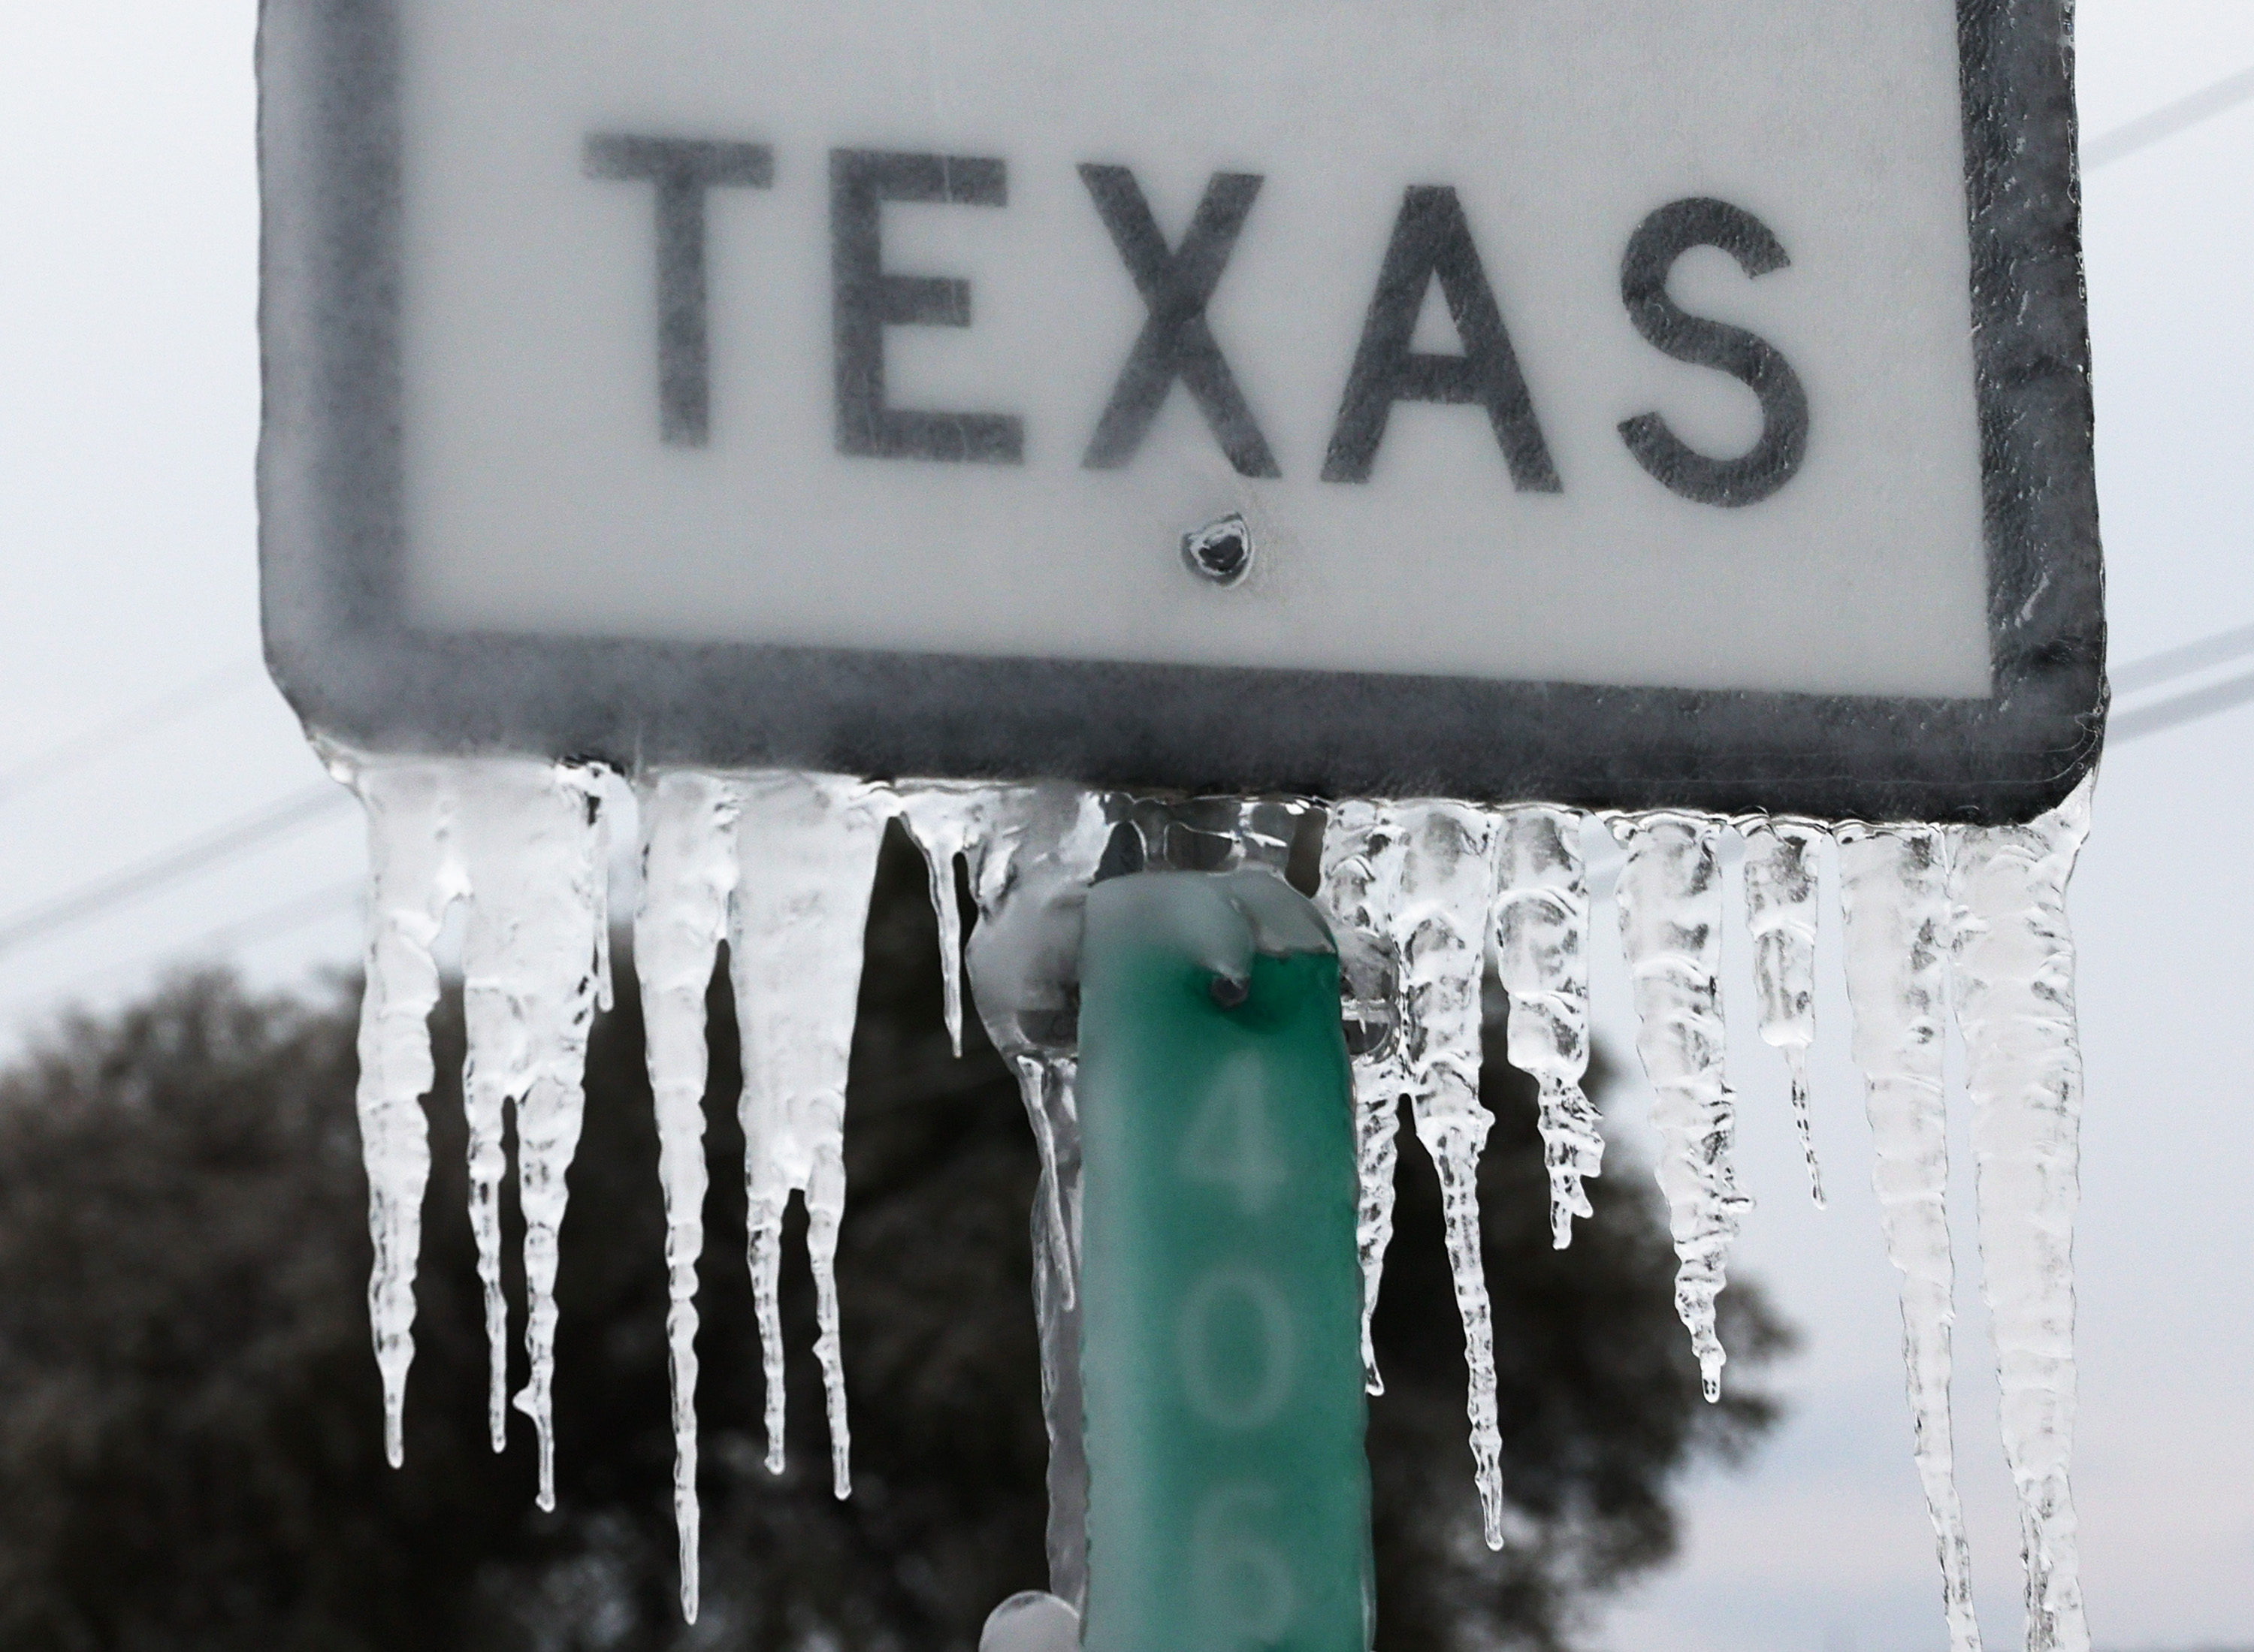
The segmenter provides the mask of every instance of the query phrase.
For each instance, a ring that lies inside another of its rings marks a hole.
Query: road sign
[[[1083,1130],[1082,1374],[1088,1419],[1088,1652],[1368,1652],[1374,1595],[1362,1372],[1354,1102],[1339,1005],[1339,962],[1320,917],[1278,877],[1257,872],[1143,873],[1098,884],[1089,894],[1082,970],[1080,1113]]]
[[[1665,0],[1184,0],[1157,5],[942,0],[265,0],[262,44],[268,405],[261,474],[269,648],[279,680],[315,728],[366,745],[982,777],[1046,774],[1129,788],[1520,798],[1989,820],[2026,816],[2061,799],[2094,760],[2103,717],[2102,637],[2067,25],[2060,0],[1912,0],[1847,10],[1768,0],[1685,8]]]

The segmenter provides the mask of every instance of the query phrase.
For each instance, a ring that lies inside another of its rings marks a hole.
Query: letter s
[[[1804,461],[1810,430],[1810,407],[1802,381],[1781,352],[1765,340],[1743,329],[1684,312],[1667,293],[1666,284],[1677,258],[1693,248],[1713,245],[1733,256],[1748,276],[1758,277],[1790,263],[1777,237],[1754,214],[1718,199],[1693,198],[1676,201],[1651,213],[1632,237],[1622,262],[1622,298],[1636,331],[1648,342],[1672,359],[1722,371],[1745,383],[1759,399],[1763,418],[1762,432],[1752,450],[1736,458],[1713,458],[1685,445],[1658,413],[1644,413],[1618,426],[1628,448],[1647,472],[1669,489],[1690,500],[1732,508],[1768,500],[1793,479]]]

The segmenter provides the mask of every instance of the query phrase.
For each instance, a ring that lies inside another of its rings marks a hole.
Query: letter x
[[[1255,174],[1214,173],[1179,250],[1170,251],[1132,173],[1125,167],[1084,164],[1078,169],[1150,312],[1083,458],[1085,468],[1120,468],[1130,463],[1177,377],[1197,402],[1214,438],[1236,471],[1246,476],[1277,478],[1281,472],[1207,323],[1206,308],[1264,179]]]

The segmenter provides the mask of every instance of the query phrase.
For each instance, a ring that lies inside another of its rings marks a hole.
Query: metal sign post
[[[1089,894],[1082,972],[1080,1108],[1083,1139],[1082,1355],[1089,1475],[1088,1644],[1093,1652],[1367,1652],[1373,1603],[1355,1232],[1356,1185],[1348,1057],[1340,1028],[1338,958],[1315,911],[1271,872],[1138,874],[1100,884]]]

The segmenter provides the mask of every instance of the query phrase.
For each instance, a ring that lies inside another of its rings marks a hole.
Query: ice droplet
[[[845,1194],[844,1135],[846,1089],[872,878],[885,825],[898,806],[890,790],[843,776],[774,773],[738,779],[738,878],[729,939],[745,1074],[738,1111],[745,1136],[749,1261],[762,1343],[768,1468],[779,1474],[785,1465],[785,1386],[779,1294],[783,1216],[792,1192],[799,1192],[808,1214],[807,1248],[816,1291],[816,1354],[823,1376],[835,1492],[840,1499],[850,1494],[850,1442],[835,1275],[835,1256]]]
[[[1945,1611],[1953,1652],[1978,1652],[1981,1640],[1973,1606],[1970,1554],[1955,1478],[1950,1403],[1953,1264],[1946,1207],[1948,1153],[1943,1066],[1948,959],[1951,939],[1946,835],[1936,827],[1844,828],[1839,834],[1839,868],[1854,1059],[1863,1071],[1874,1154],[1872,1173],[1888,1257],[1900,1274],[1903,1353],[1915,1460],[1935,1534],[1942,1577]]]
[[[1529,806],[1503,810],[1497,845],[1499,889],[1494,907],[1494,948],[1500,980],[1510,999],[1508,1050],[1511,1064],[1537,1080],[1540,1130],[1550,1186],[1553,1246],[1562,1250],[1571,1243],[1572,1218],[1593,1214],[1583,1182],[1600,1173],[1603,1148],[1600,1116],[1580,1086],[1588,1061],[1587,893],[1579,844],[1585,816],[1574,810]]]
[[[659,1169],[667,1220],[668,1376],[676,1458],[674,1488],[682,1610],[689,1622],[698,1616],[700,1586],[696,1410],[697,1264],[704,1242],[702,1212],[708,1183],[704,1149],[704,1098],[709,1074],[706,1003],[739,869],[733,844],[738,802],[729,785],[713,776],[676,772],[661,776],[640,796],[645,836],[642,904],[635,925],[635,956],[644,1008],[646,1053],[659,1138]]]
[[[1810,1114],[1807,1058],[1816,1039],[1814,976],[1818,913],[1818,870],[1815,857],[1824,831],[1816,822],[1789,818],[1763,818],[1740,822],[1746,850],[1743,875],[1762,1040],[1784,1054],[1789,1073],[1794,1123],[1802,1144],[1813,1203],[1823,1209],[1825,1200]]]
[[[1696,814],[1657,811],[1614,819],[1612,829],[1627,852],[1615,900],[1639,1023],[1638,1050],[1655,1093],[1653,1123],[1662,1140],[1657,1177],[1668,1203],[1678,1267],[1675,1303],[1698,1355],[1706,1399],[1716,1402],[1726,1354],[1716,1329],[1715,1299],[1725,1285],[1727,1250],[1752,1201],[1737,1188],[1731,1165],[1735,1102],[1726,1081],[1726,1039],[1718,975],[1721,948],[1721,883],[1717,850],[1719,821]]]
[[[1466,1340],[1470,1440],[1488,1544],[1502,1547],[1503,1511],[1490,1302],[1484,1278],[1477,1182],[1480,1158],[1493,1120],[1478,1096],[1481,1060],[1481,984],[1494,878],[1495,817],[1475,806],[1439,800],[1382,803],[1345,802],[1334,808],[1331,824],[1342,840],[1325,886],[1361,903],[1354,915],[1397,960],[1399,1051],[1417,1135],[1435,1166],[1442,1193],[1446,1246]],[[1362,1104],[1366,1124],[1383,1094],[1380,1089]],[[1355,920],[1334,906],[1331,913],[1343,924]],[[1367,875],[1347,863],[1356,858],[1367,864]]]
[[[1953,1000],[1964,1046],[1977,1178],[1983,1292],[1996,1340],[2004,1451],[2019,1494],[2025,1577],[2027,1652],[2087,1652],[2090,1643],[2082,1594],[2068,1466],[2076,1398],[2072,1236],[2079,1195],[2079,1130],[2084,1079],[2076,1024],[2073,944],[2065,908],[2065,887],[2089,828],[2092,780],[2087,778],[2059,808],[2024,826],[1964,829],[1955,845],[1949,886],[1955,910]]]

